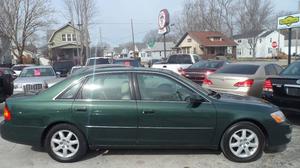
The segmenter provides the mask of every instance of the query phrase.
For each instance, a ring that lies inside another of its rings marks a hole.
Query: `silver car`
[[[24,68],[20,75],[14,82],[14,94],[30,92],[38,92],[46,88],[46,86],[45,81],[57,78],[56,74],[52,67],[50,66],[35,66],[33,67],[28,67]]]
[[[209,75],[204,81],[202,86],[205,88],[210,89],[214,91],[226,93],[236,94],[246,96],[250,96],[261,97],[263,87],[265,79],[269,77],[274,75],[278,75],[282,69],[279,65],[272,63],[260,63],[255,62],[251,63],[238,63],[228,64],[223,67],[217,71],[213,74]]]

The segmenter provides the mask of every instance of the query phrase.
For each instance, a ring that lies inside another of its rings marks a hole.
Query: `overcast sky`
[[[142,41],[145,33],[152,29],[157,29],[157,19],[159,11],[164,8],[168,9],[171,15],[175,13],[180,13],[184,2],[184,0],[96,0],[97,14],[94,19],[94,23],[91,27],[91,39],[93,44],[96,44],[99,38],[99,31],[101,27],[103,41],[108,43],[113,46],[117,46],[118,44],[131,41],[131,37],[130,20],[132,17],[134,24],[134,29],[136,41]],[[52,28],[60,27],[67,22],[69,21],[64,17],[66,13],[64,7],[63,0],[53,0],[53,6],[58,12],[55,14],[55,18],[58,18],[58,24]],[[296,11],[298,4],[298,0],[273,0],[275,4],[276,11]]]

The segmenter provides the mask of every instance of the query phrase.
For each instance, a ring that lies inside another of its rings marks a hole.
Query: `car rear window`
[[[252,75],[255,74],[257,71],[259,67],[259,65],[255,65],[241,64],[227,64],[229,65],[225,65],[223,68],[219,69],[216,73],[233,74]]]
[[[191,56],[189,55],[171,55],[168,60],[168,63],[171,64],[192,64]]]
[[[294,63],[290,65],[280,73],[280,75],[284,75],[295,76],[300,76],[300,62],[295,62],[297,63]]]
[[[90,59],[88,63],[88,66],[95,65],[105,64],[109,64],[109,63],[108,59],[99,58],[97,59]]]
[[[190,66],[189,68],[193,69],[208,68],[215,69],[219,68],[223,66],[224,62],[216,61],[201,61],[199,62],[198,62]]]

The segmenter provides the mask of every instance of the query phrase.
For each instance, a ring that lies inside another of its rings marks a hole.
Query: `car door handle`
[[[156,113],[152,110],[145,110],[144,109],[143,114],[153,114]]]
[[[86,112],[87,111],[87,107],[79,107],[74,109],[77,111],[80,112]]]

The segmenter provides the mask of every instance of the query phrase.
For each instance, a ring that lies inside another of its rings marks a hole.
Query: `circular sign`
[[[272,44],[272,48],[277,48],[277,46],[278,46],[276,41],[273,41]]]
[[[158,21],[159,29],[163,29],[167,27],[169,24],[169,13],[167,9],[162,9],[164,10],[161,10],[159,14]]]

